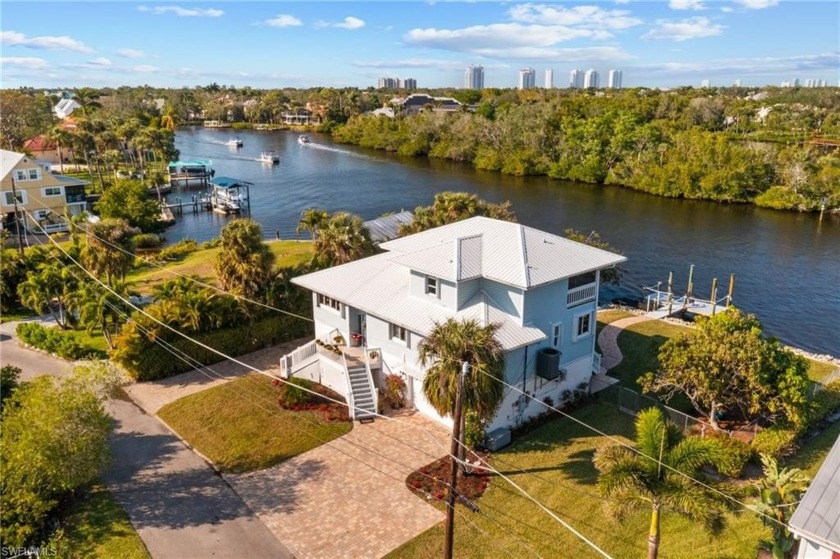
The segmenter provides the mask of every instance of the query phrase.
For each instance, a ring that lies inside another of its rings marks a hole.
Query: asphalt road
[[[293,559],[293,554],[285,548],[233,490],[211,467],[168,430],[158,419],[147,414],[130,401],[112,400],[106,403],[106,409],[114,419],[114,429],[109,440],[114,460],[103,479],[116,499],[127,512],[132,523],[154,559],[255,558]],[[65,376],[71,373],[72,364],[48,355],[21,347],[13,336],[14,324],[0,325],[0,364],[10,363],[22,369],[21,380],[28,380],[42,374]]]

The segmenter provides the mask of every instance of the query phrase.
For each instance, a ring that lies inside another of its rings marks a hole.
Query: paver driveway
[[[399,415],[400,422],[380,419],[368,424],[356,424],[351,433],[266,470],[244,474],[224,475],[236,491],[272,532],[299,558],[359,559],[380,557],[444,519],[443,513],[410,492],[405,485],[405,478],[410,472],[448,453],[448,431],[418,413]]]

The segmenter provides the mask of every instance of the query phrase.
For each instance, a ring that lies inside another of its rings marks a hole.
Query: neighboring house
[[[37,233],[41,231],[38,224],[48,232],[68,231],[69,227],[62,216],[74,216],[86,210],[85,186],[89,183],[75,178],[49,172],[48,168],[24,154],[4,150],[0,150],[0,208],[4,223],[14,219],[15,201],[13,190],[17,193],[18,207],[27,230]]]
[[[404,115],[414,115],[429,109],[435,112],[453,112],[462,110],[462,104],[454,98],[448,97],[434,97],[427,94],[419,93],[415,93],[404,98],[396,97],[390,100],[390,105],[398,109]]]
[[[41,162],[46,162],[53,165],[61,164],[57,142],[49,140],[46,135],[42,134],[26,140],[23,144],[23,149]],[[64,158],[64,163],[69,162],[72,155],[70,147],[62,147],[61,154]]]
[[[595,331],[600,271],[626,261],[624,257],[519,224],[480,217],[476,217],[379,244],[384,253],[292,279],[294,283],[312,291],[316,342],[310,343],[281,359],[281,372],[286,376],[302,376],[321,382],[347,397],[350,405],[365,409],[376,404],[375,386],[381,386],[384,374],[400,374],[406,381],[408,399],[419,411],[446,424],[422,395],[422,385],[425,372],[418,362],[418,347],[436,324],[449,318],[477,320],[480,324],[498,324],[497,338],[506,352],[505,381],[540,400],[548,397],[558,404],[575,389],[589,387],[592,374],[600,372],[600,355],[595,353]],[[542,406],[512,390],[506,390],[505,398],[487,430],[515,425],[545,410]],[[331,352],[324,344],[354,346]]]
[[[74,110],[81,108],[81,105],[73,99],[69,99],[65,98],[60,100],[54,107],[54,112],[58,118],[64,119],[67,118],[72,114]]]
[[[313,120],[312,111],[305,108],[299,108],[284,112],[281,115],[284,124],[291,125],[307,125],[311,124]]]
[[[840,436],[833,446],[788,523],[790,530],[800,541],[797,559],[840,559]]]
[[[413,220],[414,215],[413,212],[404,210],[400,212],[380,217],[372,220],[366,221],[362,224],[368,229],[372,241],[377,244],[397,238],[400,226],[410,224]]]

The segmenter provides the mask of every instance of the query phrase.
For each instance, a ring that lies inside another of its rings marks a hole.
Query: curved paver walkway
[[[601,369],[602,374],[617,366],[622,361],[623,357],[617,342],[617,339],[622,330],[631,325],[653,319],[645,315],[639,315],[625,318],[615,321],[605,326],[598,335],[598,344],[602,354]]]

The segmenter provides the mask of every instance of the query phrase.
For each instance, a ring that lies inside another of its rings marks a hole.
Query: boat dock
[[[694,270],[694,265],[691,264],[686,292],[682,295],[675,295],[673,287],[673,271],[669,275],[667,290],[661,289],[662,282],[657,283],[656,287],[643,287],[646,313],[650,318],[659,319],[676,315],[689,316],[713,316],[718,312],[727,310],[732,304],[735,279],[735,275],[731,273],[727,295],[718,299],[718,278],[713,278],[710,298],[706,299],[697,297],[693,294],[694,288],[693,280]]]
[[[198,159],[196,160],[187,160],[171,161],[168,166],[169,184],[171,187],[180,185],[188,187],[192,184],[196,184],[205,189],[209,188],[209,183],[215,174],[211,160]]]

